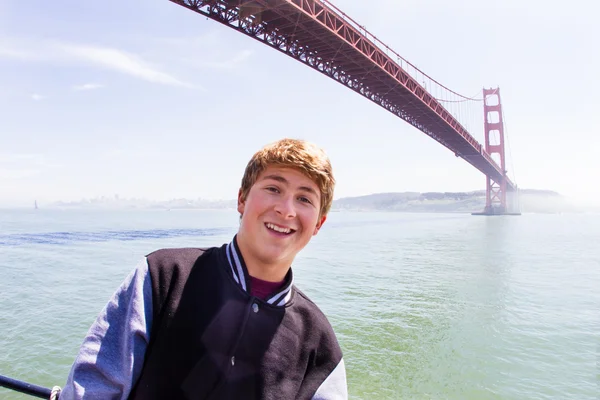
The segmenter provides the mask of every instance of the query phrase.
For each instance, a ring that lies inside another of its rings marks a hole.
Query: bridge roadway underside
[[[514,185],[497,164],[483,148],[450,113],[394,60],[372,42],[344,17],[320,2],[313,0],[169,0],[204,15],[266,44],[309,66],[357,92],[409,123],[446,147],[498,183],[505,178],[507,190],[513,189]]]

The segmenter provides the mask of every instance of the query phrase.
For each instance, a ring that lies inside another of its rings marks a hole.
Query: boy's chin
[[[274,246],[267,246],[262,249],[258,252],[262,255],[263,262],[270,264],[275,264],[286,260],[293,259],[297,253],[296,249],[286,247]]]

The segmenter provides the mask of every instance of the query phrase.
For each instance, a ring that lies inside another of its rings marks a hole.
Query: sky
[[[310,140],[323,147],[331,158],[337,182],[335,198],[383,192],[467,191],[485,189],[485,177],[472,166],[406,122],[336,82],[285,55],[227,27],[166,0],[26,2],[18,0],[0,0],[0,206],[20,206],[103,196],[163,200],[178,198],[235,199],[245,165],[254,152],[266,144],[286,136]],[[479,94],[483,87],[499,87],[504,111],[509,176],[522,188],[554,190],[577,201],[598,204],[600,197],[598,155],[600,131],[597,115],[600,108],[600,53],[594,39],[600,36],[595,17],[600,14],[600,5],[587,1],[501,1],[333,0],[334,4],[414,65],[449,88],[468,95]],[[483,128],[471,132],[483,144]],[[482,112],[482,103],[473,103],[475,112]]]

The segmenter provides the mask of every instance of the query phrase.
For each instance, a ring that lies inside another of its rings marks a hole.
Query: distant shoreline
[[[400,192],[378,193],[363,196],[345,197],[334,200],[331,211],[335,212],[346,211],[363,212],[376,211],[386,211],[420,213],[468,213],[480,211],[485,207],[485,191],[479,190],[468,192]],[[190,210],[235,210],[237,206],[237,200],[175,199],[164,201],[155,201],[143,199],[124,199],[116,197],[102,197],[69,202],[61,201],[46,204],[38,201],[39,209],[48,209],[115,210],[154,210],[167,211]],[[548,190],[541,190],[521,189],[519,200],[521,212],[530,213],[595,212],[600,211],[600,206],[581,206],[570,203],[568,199],[556,192]],[[9,207],[13,209],[25,209],[29,207]],[[32,202],[31,209],[35,208]]]

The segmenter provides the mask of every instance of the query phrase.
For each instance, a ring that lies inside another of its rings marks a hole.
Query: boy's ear
[[[242,200],[242,195],[243,193],[241,188],[240,187],[238,194],[237,209],[241,216],[243,214],[245,206],[245,200]]]
[[[325,216],[324,214],[319,220],[317,223],[317,224],[313,233],[313,236],[317,235],[317,234],[322,226],[325,222],[327,218],[326,214]]]

